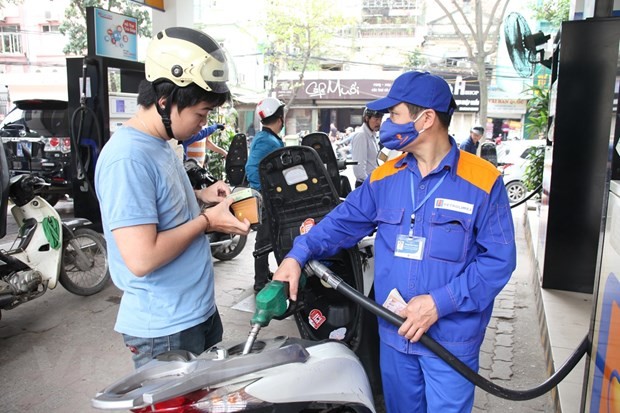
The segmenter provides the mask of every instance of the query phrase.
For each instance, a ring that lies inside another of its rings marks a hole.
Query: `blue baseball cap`
[[[402,102],[403,102],[445,113],[452,115],[457,106],[454,100],[449,86],[444,79],[428,72],[416,71],[410,71],[402,74],[395,79],[387,96],[383,98],[370,102],[365,106],[370,109],[385,112],[390,108]]]

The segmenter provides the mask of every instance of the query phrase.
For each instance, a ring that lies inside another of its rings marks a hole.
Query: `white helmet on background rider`
[[[226,81],[228,80],[228,67],[226,58],[220,46],[213,38],[198,30],[182,27],[171,27],[163,30],[156,35],[148,45],[145,66],[146,80],[156,83],[163,80],[168,80],[180,87],[185,87],[193,83],[207,91],[220,93],[229,91]]]
[[[271,97],[267,97],[258,103],[256,110],[257,113],[260,118],[263,124],[267,119],[267,123],[272,120],[276,117],[282,117],[284,114],[284,110],[285,104],[277,98]]]

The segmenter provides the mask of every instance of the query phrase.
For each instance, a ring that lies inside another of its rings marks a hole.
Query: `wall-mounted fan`
[[[522,77],[528,77],[532,75],[536,64],[541,63],[547,67],[550,67],[551,63],[550,59],[544,59],[544,50],[537,47],[545,44],[549,39],[551,35],[546,35],[542,32],[532,34],[526,20],[521,14],[513,12],[508,15],[504,21],[504,33],[507,50],[514,67],[518,74]]]

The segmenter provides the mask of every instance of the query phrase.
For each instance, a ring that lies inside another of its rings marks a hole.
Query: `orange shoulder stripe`
[[[461,150],[456,172],[458,176],[486,192],[486,193],[490,193],[491,189],[500,173],[491,163],[484,160],[473,154]]]
[[[396,173],[406,167],[406,164],[400,167],[396,167],[396,163],[406,156],[406,154],[402,154],[402,155],[398,157],[386,162],[382,165],[373,170],[370,177],[370,181],[371,183],[382,179]]]

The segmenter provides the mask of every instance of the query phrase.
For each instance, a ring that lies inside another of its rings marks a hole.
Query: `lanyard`
[[[408,233],[409,238],[413,237],[413,232],[415,220],[415,214],[419,208],[420,209],[443,182],[447,175],[449,171],[447,169],[442,176],[432,189],[431,189],[418,205],[416,207],[415,198],[415,193],[413,171],[410,176],[411,192],[413,210],[411,216],[409,235]]]

